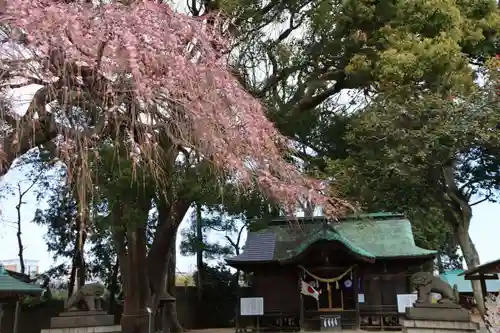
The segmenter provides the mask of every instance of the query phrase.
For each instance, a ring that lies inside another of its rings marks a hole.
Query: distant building
[[[39,274],[39,260],[29,260],[25,259],[24,261],[25,267],[25,274],[32,276]],[[1,263],[4,267],[4,268],[11,271],[20,273],[21,271],[21,267],[19,259],[7,259],[5,260],[0,260],[0,265]]]

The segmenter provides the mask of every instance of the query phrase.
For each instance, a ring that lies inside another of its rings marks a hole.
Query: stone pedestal
[[[467,310],[462,308],[457,304],[423,304],[415,303],[413,308],[406,308],[406,319],[402,321],[403,333],[476,333],[479,329],[479,324],[471,321],[470,315]]]
[[[415,303],[413,307],[406,309],[406,316],[408,319],[419,320],[444,321],[448,321],[471,322],[469,311],[463,308],[457,304],[421,304]]]
[[[429,320],[420,320],[404,319],[402,323],[403,329],[403,333],[476,333],[479,329],[479,324],[475,322],[457,321]]]
[[[121,325],[114,325],[114,316],[108,314],[102,311],[70,311],[61,313],[58,317],[51,318],[51,324],[50,329],[43,329],[40,333],[117,333],[121,332]]]

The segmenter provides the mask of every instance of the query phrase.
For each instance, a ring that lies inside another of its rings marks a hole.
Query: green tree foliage
[[[210,316],[204,316],[204,322],[207,327],[234,327],[234,323],[229,323],[227,320],[227,313],[234,313],[234,306],[238,300],[237,295],[238,285],[235,281],[235,276],[228,268],[223,265],[212,267],[206,265],[203,268],[205,277],[204,286],[204,302],[199,304],[202,315],[210,313]],[[196,282],[197,280],[198,272],[194,272],[193,277]]]
[[[75,283],[75,249],[78,236],[78,226],[77,222],[78,210],[78,205],[73,186],[63,182],[54,182],[52,187],[47,188],[51,194],[47,200],[47,209],[38,209],[35,215],[34,222],[47,228],[45,239],[47,243],[47,249],[53,256],[54,260],[64,260],[64,263],[46,272],[54,278],[61,278],[70,275],[70,281],[68,281],[68,291],[71,292]],[[87,280],[98,279],[104,283],[108,289],[113,290],[115,295],[119,293],[118,285],[114,286],[118,280],[116,269],[117,259],[115,250],[110,235],[109,228],[105,228],[99,218],[94,218],[89,225],[88,236],[86,243],[85,260],[86,266],[84,278]]]
[[[444,272],[447,270],[460,270],[464,269],[463,262],[463,257],[457,252],[459,248],[457,244],[456,238],[453,233],[448,231],[444,234],[445,238],[441,245],[438,249],[439,253],[439,257],[437,259],[436,267],[440,273]]]
[[[479,257],[468,233],[474,205],[485,200],[494,200],[500,184],[498,155],[490,153],[500,147],[500,133],[495,129],[500,122],[500,113],[490,99],[491,94],[486,88],[468,97],[446,99],[439,95],[429,94],[403,98],[391,96],[379,99],[354,116],[346,138],[351,146],[349,159],[332,161],[330,172],[336,175],[337,182],[351,196],[361,198],[363,206],[375,205],[386,210],[397,210],[417,214],[434,209],[435,215],[424,225],[428,226],[438,218],[444,221],[460,246],[468,267],[479,265]],[[480,295],[475,294],[478,304],[482,304]]]
[[[482,107],[485,96],[467,97],[477,89],[474,81],[478,73],[471,65],[483,67],[489,58],[497,53],[497,33],[500,23],[496,1],[397,1],[391,2],[299,0],[292,2],[228,0],[214,2],[236,17],[235,36],[240,37],[239,47],[234,53],[235,70],[250,92],[266,101],[270,108],[269,115],[282,132],[302,145],[297,153],[306,163],[308,172],[326,172],[327,179],[335,179],[339,191],[365,208],[404,211],[418,219],[434,209],[438,210],[437,220],[456,237],[460,228],[462,250],[469,268],[480,263],[473,247],[468,236],[468,222],[457,224],[459,216],[469,216],[473,198],[492,199],[491,191],[496,187],[493,169],[498,166],[495,153],[498,149],[491,132],[498,120],[492,107]],[[427,228],[431,224],[422,219],[415,223],[414,228],[421,228],[421,242],[431,242],[438,248],[440,230]],[[304,147],[312,148],[316,154],[308,153]],[[326,170],[327,160],[334,160]]]
[[[203,234],[203,240],[202,244],[198,244],[198,240],[196,236],[196,225],[197,221],[194,215],[189,221],[189,226],[181,231],[182,238],[180,250],[182,255],[192,255],[196,254],[199,246],[203,249],[203,255],[206,260],[222,259],[225,257],[239,253],[241,246],[241,236],[246,226],[244,220],[245,216],[227,216],[222,212],[213,210],[208,213],[205,211],[201,221],[201,225]],[[209,242],[207,238],[209,233],[216,237],[222,238],[222,242]]]
[[[282,132],[319,152],[323,147],[322,137],[327,129],[335,129],[333,110],[340,107],[352,109],[352,103],[360,103],[363,95],[385,91],[437,90],[444,91],[462,91],[470,89],[473,81],[472,71],[468,65],[471,61],[480,62],[495,52],[495,35],[500,23],[495,1],[447,1],[438,3],[428,0],[410,2],[401,0],[393,2],[300,0],[284,2],[276,1],[219,0],[212,1],[236,18],[235,24],[240,43],[235,53],[235,69],[246,86],[254,95],[265,99],[270,108],[270,117],[275,121]],[[357,89],[352,95],[339,100],[339,94],[348,89]]]
[[[463,269],[462,258],[457,252],[458,246],[456,238],[448,225],[444,221],[441,210],[436,207],[428,206],[424,208],[408,210],[406,212],[411,220],[416,244],[422,248],[431,249],[436,249],[439,253],[436,262],[436,269],[440,272],[452,269]],[[377,209],[382,210],[387,208],[380,205]],[[398,211],[405,211],[401,209]]]
[[[38,209],[35,214],[34,222],[47,227],[47,231],[45,238],[47,245],[47,250],[53,254],[54,260],[71,258],[74,254],[75,238],[76,238],[75,223],[77,212],[77,204],[72,192],[71,187],[64,184],[60,184],[50,189],[53,191],[47,201],[47,210]]]

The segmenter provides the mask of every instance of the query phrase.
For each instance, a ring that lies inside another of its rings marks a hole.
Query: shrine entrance
[[[336,312],[356,309],[355,294],[355,280],[353,276],[353,272],[354,266],[347,268],[342,268],[325,270],[321,273],[316,273],[301,267],[305,274],[304,281],[310,285],[319,292],[318,301],[312,297],[304,297],[304,307],[306,311]],[[324,273],[330,273],[328,276]],[[339,275],[339,269],[341,272]]]
[[[300,283],[304,285],[301,298],[301,316],[303,324],[313,330],[319,329],[318,323],[321,323],[321,318],[335,317],[340,319],[343,327],[359,327],[359,313],[360,309],[358,299],[361,287],[359,269],[361,265],[371,265],[373,261],[356,253],[339,240],[321,240],[310,244],[301,257],[297,258],[297,265]],[[334,239],[333,235],[329,235]]]

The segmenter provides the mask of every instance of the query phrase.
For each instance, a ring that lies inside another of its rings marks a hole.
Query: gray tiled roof
[[[256,233],[248,233],[244,251],[240,255],[230,258],[225,259],[228,262],[235,262],[239,261],[250,262],[267,262],[273,260],[275,251],[276,237],[275,233],[271,232],[260,232]]]

